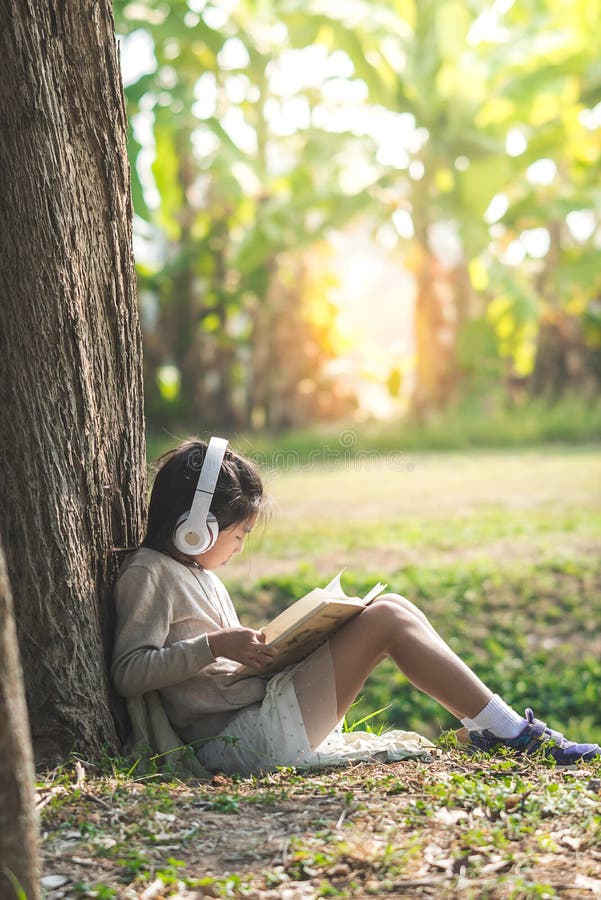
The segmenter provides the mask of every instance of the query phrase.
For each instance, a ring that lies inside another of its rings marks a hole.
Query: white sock
[[[526,720],[505,703],[502,698],[495,694],[481,712],[472,719],[466,717],[460,721],[468,730],[480,732],[487,730],[491,732],[496,736],[502,738],[514,738],[520,733],[526,724]]]
[[[469,731],[479,731],[478,727],[472,719],[466,717],[460,720],[463,726]]]

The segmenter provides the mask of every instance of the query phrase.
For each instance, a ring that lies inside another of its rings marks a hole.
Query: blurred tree
[[[280,58],[286,43],[286,27],[264,3],[239,3],[216,30],[203,10],[195,14],[187,4],[149,2],[116,2],[119,31],[124,34],[143,31],[151,37],[157,70],[140,76],[126,90],[134,136],[130,150],[134,167],[140,164],[142,147],[134,137],[140,115],[148,119],[157,152],[152,170],[160,200],[154,211],[144,201],[140,177],[136,175],[137,212],[156,228],[164,251],[156,269],[141,271],[141,293],[158,301],[158,313],[149,342],[149,362],[156,367],[153,380],[160,386],[161,371],[169,364],[179,381],[172,408],[183,419],[228,428],[249,424],[250,409],[258,420],[269,420],[269,410],[257,410],[260,397],[273,397],[275,379],[268,391],[260,380],[269,377],[264,365],[253,362],[254,351],[265,357],[255,330],[260,320],[262,340],[270,331],[269,316],[282,252],[298,252],[321,239],[327,229],[345,223],[364,203],[358,192],[342,189],[341,173],[350,136],[313,126],[312,105],[321,98],[318,88],[289,92],[286,86],[276,88]],[[292,306],[306,301],[302,294],[283,292],[278,309],[286,296]],[[160,392],[148,389],[149,409],[157,410]]]
[[[598,265],[598,228],[601,217],[601,192],[598,185],[601,172],[601,144],[598,137],[601,120],[594,112],[601,102],[600,37],[595,24],[601,16],[601,2],[574,3],[569,10],[559,3],[550,3],[543,12],[546,33],[556,37],[556,46],[551,49],[539,46],[530,56],[528,77],[539,89],[527,93],[528,105],[518,109],[520,120],[526,119],[524,160],[528,167],[519,189],[512,191],[510,204],[503,222],[511,235],[520,236],[526,252],[523,266],[529,273],[538,298],[539,330],[531,382],[532,390],[556,398],[566,386],[586,386],[595,376],[595,362],[601,331],[591,315],[601,293],[601,276]],[[543,247],[532,246],[532,236],[538,236]],[[587,320],[593,327],[586,329]]]
[[[476,49],[467,45],[467,36],[478,14],[476,7],[451,0],[425,0],[419,3],[406,1],[379,4],[376,12],[368,1],[356,5],[363,10],[350,31],[341,9],[324,24],[315,38],[343,49],[352,61],[356,75],[366,83],[371,104],[388,112],[387,124],[398,136],[397,156],[380,162],[379,174],[371,188],[372,210],[379,208],[378,222],[403,219],[404,239],[410,247],[403,264],[414,272],[416,283],[415,347],[417,364],[413,407],[420,417],[433,407],[445,407],[454,392],[458,376],[456,340],[469,312],[471,290],[466,261],[485,246],[490,236],[481,216],[497,190],[506,181],[509,171],[503,139],[477,125],[476,117],[487,97],[487,69]],[[307,11],[320,8],[318,4],[308,4]]]
[[[500,355],[510,361],[510,385],[519,380],[536,393],[545,393],[554,399],[568,385],[590,386],[594,378],[596,346],[601,335],[595,323],[594,307],[601,290],[601,280],[596,263],[596,235],[601,214],[601,195],[598,184],[601,156],[596,109],[601,101],[600,40],[596,23],[601,15],[601,4],[596,0],[565,5],[554,0],[537,3],[534,18],[519,3],[508,8],[502,20],[502,42],[490,49],[491,101],[483,111],[483,123],[505,134],[507,152],[515,161],[513,177],[500,189],[489,209],[490,243],[471,269],[475,285],[489,296],[488,315],[497,332]]]
[[[368,88],[370,104],[400,114],[388,120],[391,128],[403,121],[412,136],[405,141],[400,127],[398,155],[372,186],[373,199],[381,201],[380,222],[396,216],[410,249],[404,263],[414,271],[416,282],[416,385],[413,405],[418,414],[447,404],[460,376],[457,357],[458,338],[469,317],[482,312],[474,294],[481,290],[490,302],[488,316],[498,332],[500,353],[509,360],[517,377],[530,373],[537,358],[534,387],[551,380],[557,388],[583,367],[575,347],[582,344],[580,321],[585,309],[589,335],[595,331],[599,277],[592,274],[594,247],[601,208],[598,184],[600,150],[594,108],[601,101],[598,32],[594,25],[601,13],[599,0],[566,5],[555,0],[538,0],[535,15],[520,4],[492,9],[484,4],[450,0],[396,1],[382,4],[356,3],[352,30],[348,28],[345,13],[333,6],[327,20],[319,3],[304,5],[304,15],[321,16],[321,29],[310,37],[343,48]],[[517,240],[532,244],[537,226],[548,231],[549,251],[523,253],[518,263],[504,252]],[[569,215],[592,216],[587,247],[569,236]],[[548,162],[558,173],[553,189],[536,190],[537,168]]]
[[[281,3],[240,0],[232,4],[153,0],[118,0],[115,5],[120,32],[138,40],[144,34],[152,47],[153,70],[133,77],[127,91],[133,129],[130,150],[135,169],[134,195],[137,212],[151,225],[160,260],[151,270],[141,267],[141,287],[152,322],[146,333],[149,412],[166,404],[178,415],[207,423],[246,424],[260,397],[275,396],[260,380],[267,375],[256,323],[265,337],[282,255],[301,252],[361,211],[375,223],[375,232],[393,222],[417,286],[415,329],[416,367],[414,407],[418,415],[447,404],[466,374],[457,356],[462,333],[472,315],[481,316],[485,305],[508,373],[519,379],[529,376],[536,361],[533,387],[551,381],[559,385],[582,367],[584,341],[596,335],[598,282],[590,279],[599,219],[597,118],[599,41],[595,27],[601,2],[537,0],[528,6],[445,0],[355,0],[352,10],[323,0]],[[578,237],[569,217],[594,218],[587,238]],[[543,254],[535,246],[541,229],[548,232],[549,250]],[[553,182],[541,183],[545,160],[556,167]]]
[[[296,253],[281,254],[276,276],[272,280],[269,293],[256,309],[257,318],[253,327],[255,347],[251,372],[255,387],[251,394],[252,407],[249,411],[249,419],[255,427],[278,429],[310,425],[314,422],[342,418],[356,408],[356,397],[327,372],[327,363],[336,358],[339,346],[336,324],[337,309],[328,296],[334,280],[329,273],[328,257],[332,250],[324,243],[304,254]]]

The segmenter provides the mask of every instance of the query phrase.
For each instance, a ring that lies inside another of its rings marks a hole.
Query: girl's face
[[[254,523],[248,521],[233,525],[219,532],[216,543],[211,549],[194,557],[196,562],[205,569],[211,570],[226,564],[233,555],[242,551],[246,537],[252,530]]]

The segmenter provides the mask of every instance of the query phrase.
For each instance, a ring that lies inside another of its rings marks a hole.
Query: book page
[[[262,676],[272,674],[304,658],[323,643],[344,623],[360,613],[364,606],[363,602],[355,602],[347,600],[326,601],[319,607],[314,607],[308,612],[304,622],[296,620],[286,634],[281,634],[270,642],[280,651],[274,661],[259,670],[244,666],[236,672],[231,680],[256,675]]]
[[[328,593],[341,599],[359,599],[353,598],[346,594],[341,584],[341,576],[345,570],[343,568],[323,590]],[[379,582],[363,597],[363,603],[367,605],[384,590],[388,585]]]
[[[367,605],[387,588],[387,584],[378,582],[365,596],[363,599],[363,604]]]
[[[295,631],[301,627],[307,619],[311,618],[324,607],[331,605],[343,603],[352,608],[363,607],[363,602],[350,598],[342,600],[330,594],[324,589],[317,588],[285,610],[260,630],[265,634],[267,643],[273,643],[277,646],[286,638],[291,631]]]
[[[342,598],[347,596],[344,591],[341,584],[341,576],[345,570],[343,569],[329,582],[323,590],[329,593],[334,594]]]

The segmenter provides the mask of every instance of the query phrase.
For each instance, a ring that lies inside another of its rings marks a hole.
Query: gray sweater
[[[214,658],[208,644],[207,633],[241,625],[226,588],[214,573],[200,568],[191,568],[158,551],[142,548],[132,554],[123,565],[116,586],[116,605],[117,619],[113,660],[111,672],[117,691],[125,697],[138,696],[159,689],[168,716],[177,732],[186,741],[210,737],[221,731],[237,709],[261,700],[265,693],[265,683],[261,678],[253,677],[232,683],[228,677],[239,664],[224,658]]]

